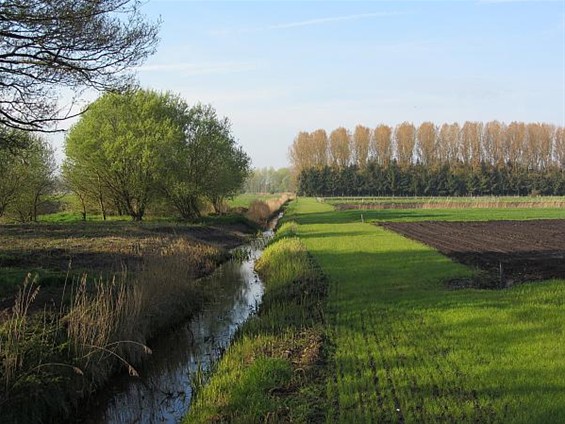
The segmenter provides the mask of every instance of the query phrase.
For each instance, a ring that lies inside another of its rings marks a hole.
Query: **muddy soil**
[[[565,278],[565,220],[533,220],[529,221],[452,222],[437,222],[385,223],[384,227],[437,249],[442,253],[459,262],[473,267],[477,267],[484,271],[479,279],[468,284],[454,281],[454,284],[496,288],[507,287],[519,282],[560,278]]]

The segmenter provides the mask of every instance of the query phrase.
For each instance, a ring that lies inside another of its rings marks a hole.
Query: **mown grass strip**
[[[288,224],[282,228],[276,241],[267,247],[257,265],[258,272],[264,277],[266,289],[259,313],[243,326],[234,342],[217,365],[207,385],[197,393],[197,398],[186,418],[185,423],[227,422],[232,423],[277,422],[323,422],[326,409],[324,392],[326,380],[324,363],[325,353],[323,314],[326,295],[326,284],[319,271],[309,256],[303,243],[292,236],[295,226]]]
[[[526,284],[506,290],[448,290],[441,281],[468,276],[472,271],[449,260],[430,248],[374,225],[364,224],[349,212],[335,212],[330,205],[317,203],[312,199],[300,199],[287,210],[287,215],[298,222],[298,234],[329,280],[327,319],[329,335],[336,347],[330,364],[335,370],[335,377],[327,379],[328,422],[358,423],[381,422],[481,422],[530,423],[565,422],[565,379],[565,344],[561,343],[565,321],[565,281]],[[371,211],[374,221],[393,214],[398,219],[425,219],[430,210],[411,211],[410,216],[403,215],[404,211]],[[492,210],[468,211],[451,211],[460,219],[493,217]]]

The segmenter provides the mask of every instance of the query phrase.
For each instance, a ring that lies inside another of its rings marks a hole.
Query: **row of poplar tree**
[[[507,125],[496,120],[487,123],[471,122],[436,125],[427,121],[417,127],[407,121],[397,126],[380,125],[373,129],[358,125],[352,133],[343,127],[333,130],[329,135],[322,129],[311,132],[299,132],[290,149],[290,156],[294,171],[298,177],[298,193],[317,196],[340,195],[402,195],[406,196],[415,195],[524,195],[538,192],[549,195],[565,194],[564,170],[565,166],[565,129],[550,124],[513,122]]]

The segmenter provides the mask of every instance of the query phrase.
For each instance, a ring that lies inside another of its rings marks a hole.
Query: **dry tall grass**
[[[15,379],[24,362],[25,350],[24,345],[29,324],[28,313],[29,308],[37,296],[39,288],[29,273],[18,293],[13,309],[13,315],[11,320],[5,324],[5,336],[0,342],[0,356],[2,359],[2,377],[4,390],[8,390]]]
[[[336,210],[365,209],[375,210],[394,209],[454,209],[477,208],[565,208],[565,201],[559,200],[527,201],[512,201],[500,199],[482,199],[478,198],[470,200],[451,199],[431,201],[411,202],[393,202],[363,203],[357,202],[336,204]]]
[[[246,214],[246,217],[252,221],[264,226],[269,220],[273,215],[276,212],[286,203],[293,198],[288,194],[282,194],[279,198],[275,199],[270,199],[265,201],[261,200],[253,200],[250,205]]]

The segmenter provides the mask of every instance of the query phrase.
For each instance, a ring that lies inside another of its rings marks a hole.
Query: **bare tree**
[[[140,12],[140,2],[136,0],[2,0],[0,4],[0,126],[27,131],[55,131],[54,124],[70,117],[70,104],[64,111],[58,105],[62,88],[70,88],[75,94],[88,87],[100,90],[120,90],[132,84],[131,68],[140,65],[146,57],[155,51],[159,23],[146,23]],[[6,132],[0,132],[0,147],[19,141],[3,136]]]
[[[441,163],[453,163],[458,160],[459,144],[460,127],[458,123],[449,124],[445,123],[441,127],[438,138],[438,156]]]
[[[312,152],[312,158],[314,163],[314,167],[319,168],[325,167],[328,163],[328,137],[326,131],[323,129],[318,129],[310,134],[310,140]]]
[[[555,126],[551,124],[543,123],[539,130],[539,162],[538,166],[541,170],[551,164],[552,160],[552,147],[553,139],[555,132]]]
[[[473,165],[474,166],[478,166],[483,159],[482,150],[482,123],[478,122],[474,122],[466,121],[461,129],[461,136],[460,140],[461,144],[461,155],[464,163]]]
[[[376,127],[373,134],[373,138],[371,142],[371,157],[376,160],[379,165],[388,166],[392,157],[392,127],[382,124]]]
[[[419,160],[425,165],[432,165],[436,164],[438,160],[437,149],[437,133],[435,125],[431,122],[424,122],[419,127],[417,131]]]
[[[527,130],[526,163],[528,167],[535,169],[543,169],[551,163],[551,151],[553,134],[555,130],[553,126],[549,124],[534,123],[530,123],[526,125]]]
[[[331,132],[329,141],[331,164],[339,168],[343,168],[349,165],[351,161],[351,136],[348,130],[343,127],[339,127]]]
[[[371,135],[370,133],[370,129],[361,125],[357,125],[354,132],[353,137],[353,149],[354,163],[356,163],[359,168],[365,168],[367,164],[369,153],[369,147]]]
[[[409,166],[412,162],[416,136],[416,129],[412,123],[405,122],[395,127],[395,135],[397,155],[398,162],[401,167]]]
[[[294,172],[297,176],[302,170],[310,168],[313,166],[313,161],[310,154],[311,148],[311,137],[309,133],[302,130],[296,137],[289,149],[289,157]]]
[[[484,131],[484,150],[485,160],[498,166],[504,166],[504,153],[503,149],[505,132],[505,128],[503,124],[495,120],[496,121],[491,121],[485,124]]]
[[[554,143],[553,150],[554,158],[558,167],[559,165],[561,168],[565,168],[565,127],[558,127],[556,131],[555,130]]]
[[[508,148],[510,156],[509,159],[512,163],[520,164],[524,164],[525,149],[527,142],[527,136],[526,125],[522,122],[513,122],[508,125],[506,133],[507,139]]]

